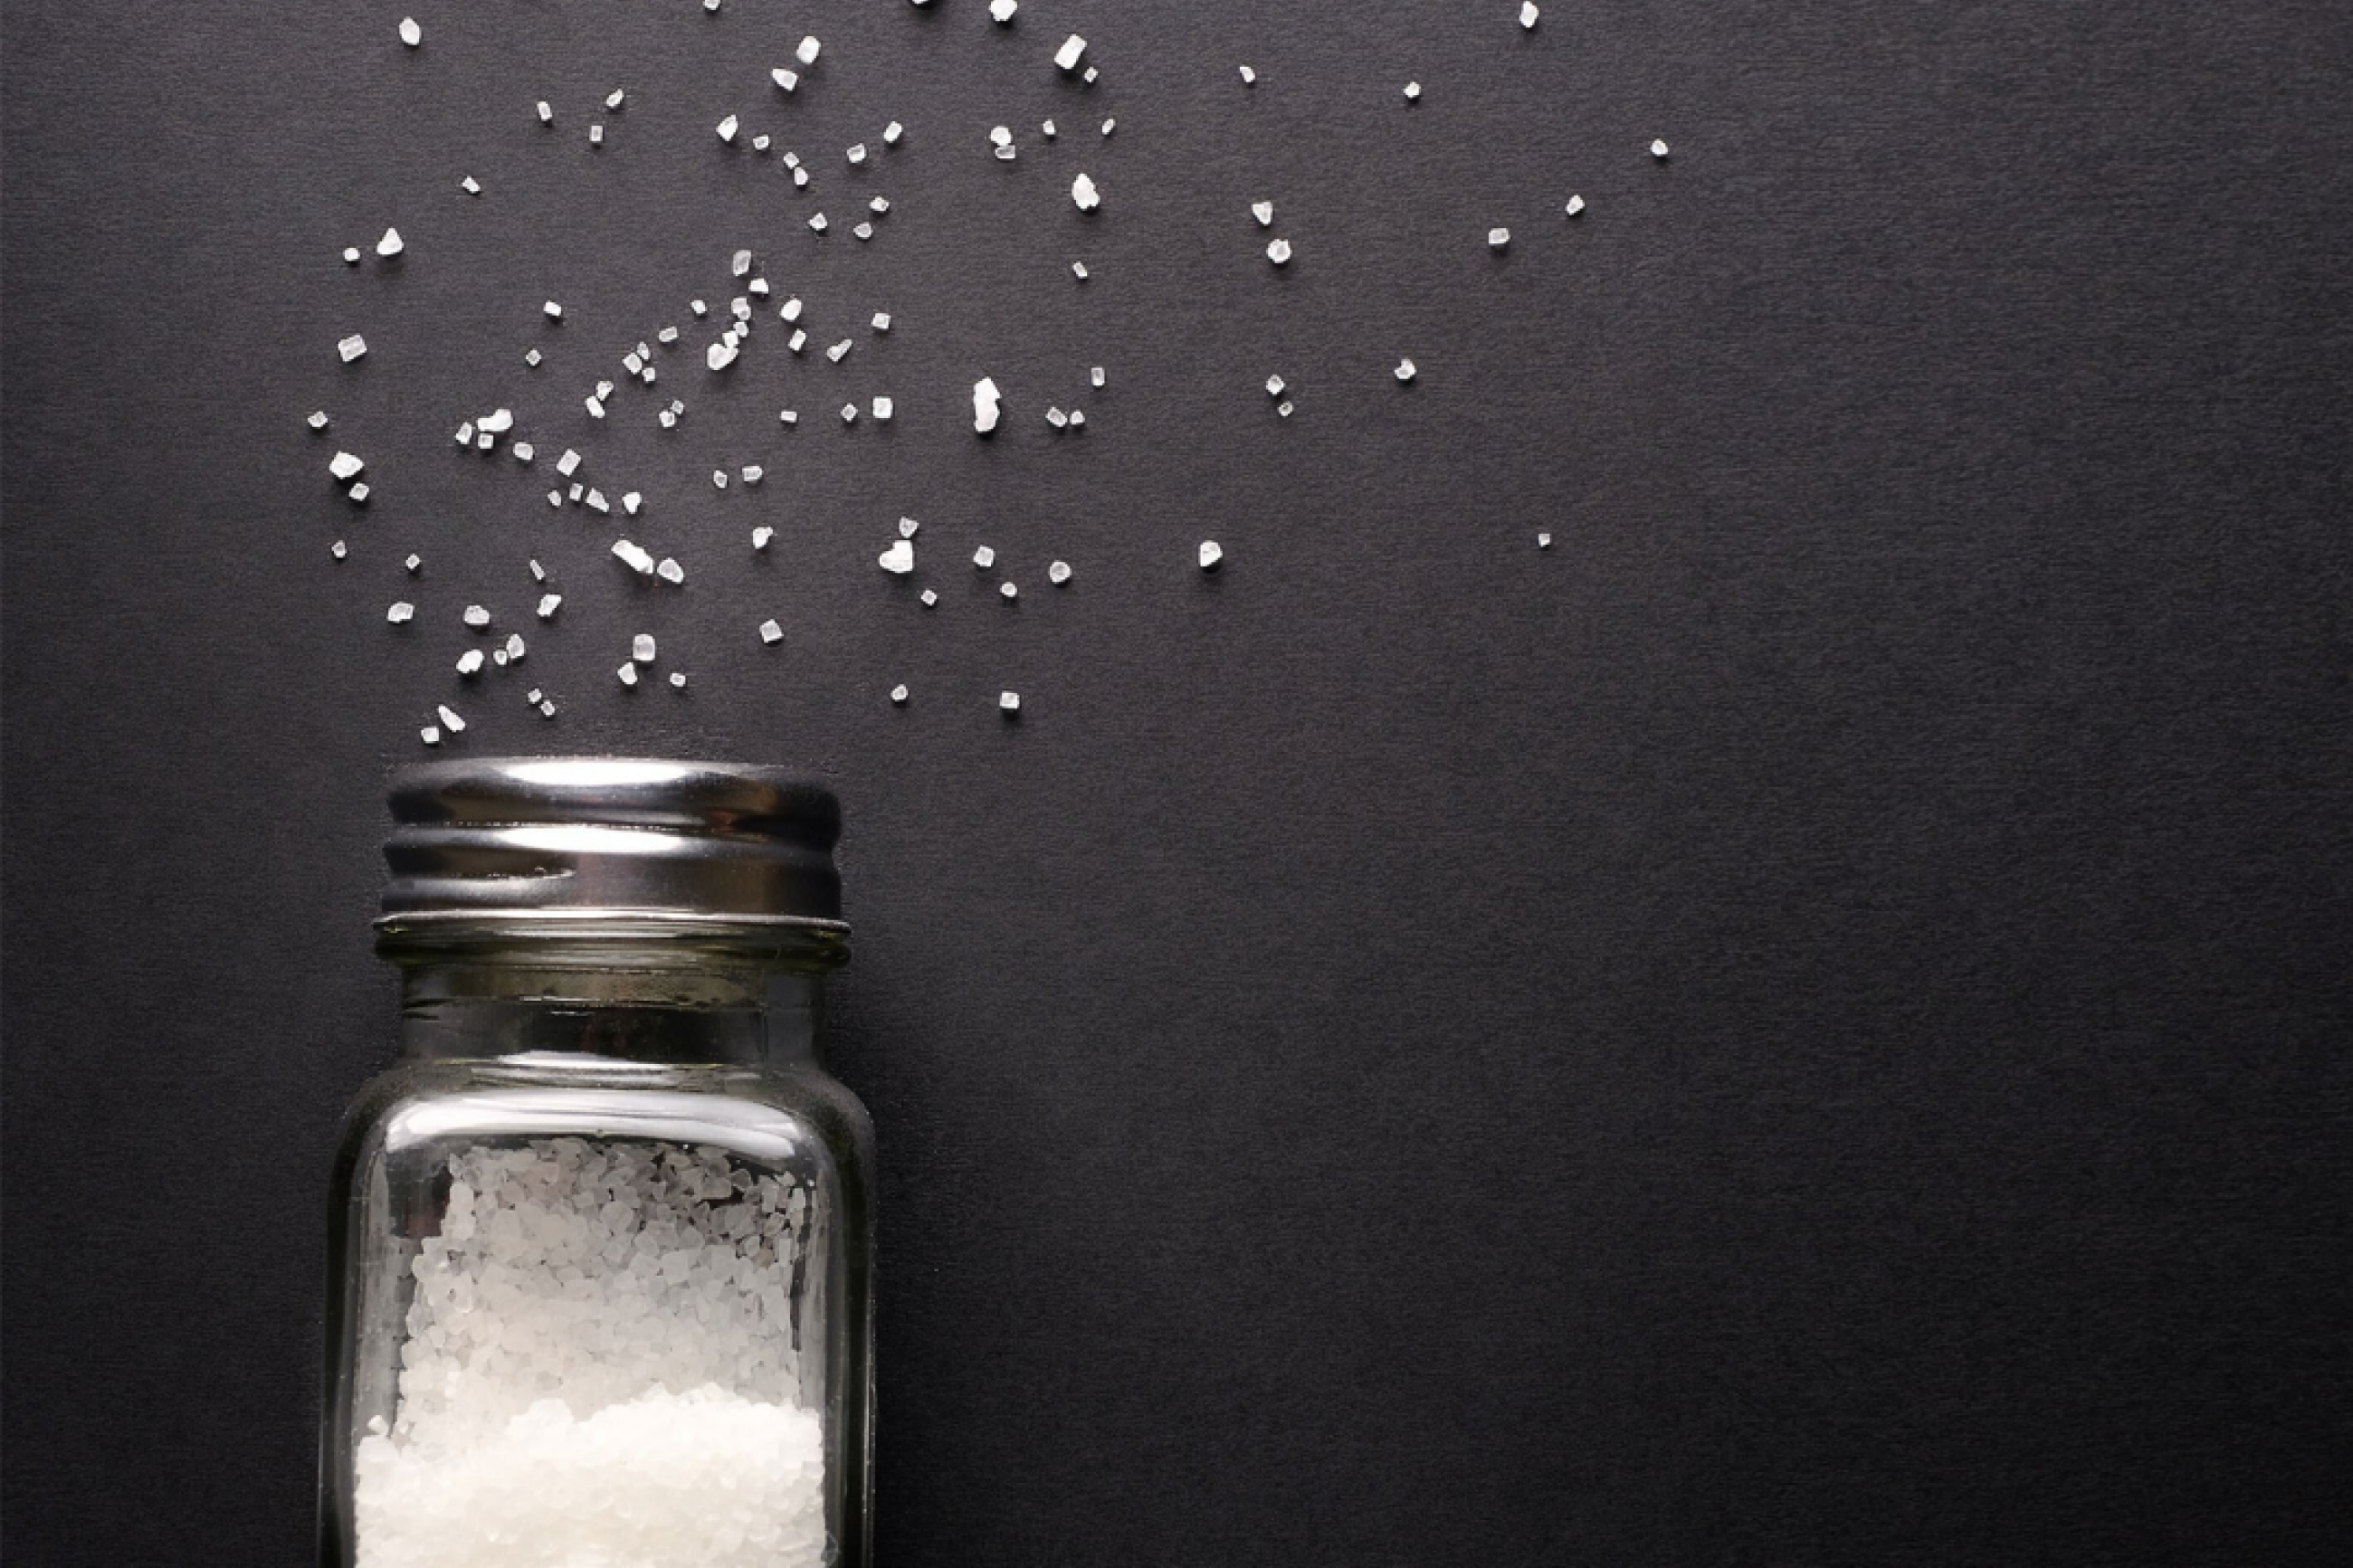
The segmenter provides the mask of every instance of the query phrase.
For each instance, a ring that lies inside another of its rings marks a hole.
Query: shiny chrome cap
[[[781,769],[651,759],[585,757],[459,760],[412,766],[396,772],[387,797],[395,823],[384,847],[389,873],[377,927],[387,933],[466,919],[575,921],[617,916],[730,925],[804,925],[842,931],[839,877],[831,853],[839,831],[839,806],[830,789],[812,777]]]

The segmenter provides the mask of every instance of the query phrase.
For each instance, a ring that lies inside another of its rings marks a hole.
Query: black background
[[[839,788],[857,960],[839,987],[832,1062],[873,1110],[883,1152],[880,1561],[905,1564],[2316,1563],[2348,1553],[2353,896],[2348,272],[2353,262],[2353,23],[2340,4],[1550,4],[1532,36],[1507,4],[1028,4],[999,31],[978,2],[412,1],[427,46],[398,47],[399,6],[9,3],[5,10],[6,1547],[12,1564],[289,1563],[309,1552],[323,1181],[340,1106],[385,1056],[393,989],[368,950],[383,779],[442,700],[469,715],[466,752],[609,750],[810,763]],[[706,374],[686,298],[725,299],[737,245],[811,308],[813,353],[791,362],[769,313],[733,371]],[[649,510],[626,526],[541,499],[563,447]],[[691,330],[599,427],[579,399],[667,322]],[[458,679],[468,602],[531,639],[522,669]],[[508,404],[536,468],[455,448],[459,421]],[[808,160],[814,193],[710,128],[732,110]],[[611,673],[641,629],[694,684],[623,693]],[[620,531],[688,564],[683,591],[631,579],[604,552]],[[1008,428],[975,439],[966,389],[987,373],[1008,390]],[[338,446],[367,457],[376,499],[355,510],[323,472]],[[902,512],[924,520],[913,580],[873,568]],[[828,47],[792,100],[765,80],[805,30]],[[1246,205],[1266,196],[1299,258],[1276,273]],[[1076,28],[1106,74],[1086,90],[1048,63]],[[338,260],[392,222],[409,241],[398,266]],[[1026,592],[1009,609],[965,558],[984,542]],[[533,555],[567,597],[553,625],[531,620]],[[844,231],[870,191],[897,202],[870,246]],[[598,153],[583,129],[612,86],[631,93]],[[881,391],[900,405],[887,429],[829,411]],[[767,481],[716,493],[708,470],[749,461]],[[1087,434],[1050,432],[1048,402],[1088,407]],[[1082,166],[1105,193],[1091,219],[1065,194]]]

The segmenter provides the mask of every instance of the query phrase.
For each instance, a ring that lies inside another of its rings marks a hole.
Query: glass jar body
[[[327,1381],[322,1454],[322,1563],[326,1568],[607,1563],[867,1565],[871,1556],[871,1132],[862,1107],[816,1059],[823,966],[817,956],[571,938],[554,955],[542,944],[406,961],[400,1062],[363,1091],[351,1113],[332,1182]]]

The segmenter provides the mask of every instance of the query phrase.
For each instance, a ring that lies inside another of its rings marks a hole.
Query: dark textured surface
[[[442,700],[469,713],[468,748],[675,752],[822,765],[843,795],[857,960],[839,990],[835,1065],[873,1109],[884,1148],[881,1552],[884,1564],[2294,1563],[2346,1561],[2353,1212],[2353,640],[2350,30],[2338,5],[1570,5],[1523,37],[1513,5],[1029,5],[1005,32],[972,0],[846,7],[416,1],[427,47],[396,47],[398,7],[10,4],[5,7],[5,1543],[12,1567],[301,1561],[308,1550],[323,1170],[339,1107],[383,1057],[392,988],[368,952],[382,777]],[[723,385],[680,350],[661,362],[689,421],[665,437],[641,389],[595,428],[579,396],[697,292],[719,301],[739,243],[853,356],[787,363],[772,319]],[[565,445],[652,509],[627,532],[691,568],[683,593],[624,580],[605,524],[539,499]],[[473,600],[531,637],[527,679],[451,675]],[[540,467],[458,453],[449,430],[495,403],[515,405]],[[816,198],[709,131],[731,109],[811,162]],[[685,697],[613,683],[634,630],[696,676]],[[323,473],[338,444],[369,458],[378,499],[355,513]],[[965,389],[991,373],[1013,400],[997,441],[971,437]],[[902,511],[926,521],[915,582],[871,564]],[[796,101],[765,81],[806,29],[828,46]],[[1046,63],[1075,26],[1108,74],[1086,93]],[[852,179],[840,150],[898,117],[910,142]],[[1245,206],[1264,195],[1300,258],[1272,274]],[[1026,592],[1008,611],[964,560],[985,540]],[[337,261],[391,221],[410,243],[397,268]],[[534,553],[567,597],[554,626],[528,622]],[[870,190],[899,204],[870,247],[842,231]],[[632,92],[598,155],[582,128],[611,85]],[[879,391],[901,403],[887,431],[829,412]],[[1053,437],[1045,403],[1086,403],[1090,433]],[[707,470],[751,460],[766,485],[714,494]],[[1256,387],[1273,370],[1298,388],[1288,424]],[[1091,220],[1065,195],[1082,165],[1105,192]],[[986,157],[995,122],[1024,132],[1018,163]]]

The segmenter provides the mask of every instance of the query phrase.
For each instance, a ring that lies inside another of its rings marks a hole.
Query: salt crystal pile
[[[510,1149],[474,1148],[449,1158],[450,1191],[439,1234],[424,1239],[409,1268],[417,1282],[401,1353],[397,1411],[388,1431],[378,1419],[355,1451],[359,1568],[560,1568],[597,1563],[651,1568],[780,1568],[828,1561],[820,1417],[799,1404],[799,1342],[821,1346],[822,1328],[795,1322],[797,1266],[807,1298],[822,1300],[807,1188],[732,1163],[723,1152],[565,1138]]]

